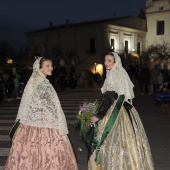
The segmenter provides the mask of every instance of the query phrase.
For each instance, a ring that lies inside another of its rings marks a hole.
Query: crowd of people
[[[140,87],[142,94],[146,94],[152,92],[154,93],[159,91],[161,90],[160,88],[163,83],[165,83],[170,82],[170,69],[169,71],[166,64],[163,65],[163,66],[159,64],[155,64],[154,68],[152,69],[151,70],[147,64],[148,63],[144,63],[141,68],[138,66],[132,66],[132,64],[129,68],[128,73],[131,78],[135,78],[138,79]]]
[[[30,66],[23,65],[25,66],[19,66],[10,68],[0,69],[0,102],[7,101],[11,101],[15,99],[20,99],[24,90],[26,84],[32,73],[32,68],[28,67]],[[58,66],[52,66],[54,67],[53,71],[53,75],[47,77],[53,86],[56,91],[65,91],[65,87],[69,87],[73,89],[77,87],[77,76],[75,72],[75,68],[73,65],[68,72],[65,66],[65,64],[62,59],[60,63]]]
[[[0,69],[0,102],[5,101],[11,101],[15,99],[20,99],[22,95],[23,91],[28,80],[31,75],[32,71],[31,67],[27,66],[24,65],[24,66],[8,68],[9,69]],[[160,91],[160,86],[164,83],[170,82],[170,72],[167,68],[167,65],[165,64],[162,66],[158,64],[154,65],[154,69],[150,69],[146,63],[144,63],[141,68],[137,65],[136,66],[132,65],[129,66],[129,68],[127,72],[131,79],[137,79],[139,83],[140,87],[141,94],[146,94],[151,92],[156,93],[154,92]],[[75,70],[75,66],[71,66],[69,70],[67,69],[65,65],[64,60],[61,60],[58,66],[54,65],[53,71],[53,75],[48,77],[47,77],[53,86],[56,91],[65,91],[66,87],[75,88],[78,86],[78,77]],[[90,77],[92,78],[91,82],[93,85],[93,81],[100,85],[104,82],[103,81],[102,77],[97,74],[95,74],[91,73]]]
[[[29,67],[23,66],[19,68],[14,67],[5,69],[1,69],[0,72],[0,101],[11,101],[15,99],[20,99],[22,95],[22,93],[28,80],[30,76],[32,71]]]

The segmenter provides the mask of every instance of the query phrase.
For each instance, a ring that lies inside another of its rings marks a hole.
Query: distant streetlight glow
[[[94,63],[94,67],[93,67],[92,71],[94,74],[99,73],[102,77],[103,73],[103,65],[101,64]]]
[[[97,64],[96,68],[96,72],[100,74],[101,75],[103,75],[103,65],[101,64]]]
[[[13,60],[11,59],[7,59],[7,63],[9,64],[13,64]]]

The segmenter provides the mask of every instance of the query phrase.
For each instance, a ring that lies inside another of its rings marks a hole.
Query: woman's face
[[[106,70],[111,70],[114,66],[115,65],[114,58],[112,55],[106,55],[105,58],[104,64],[106,68]]]
[[[42,67],[41,69],[40,69],[42,73],[46,76],[51,76],[52,74],[53,69],[52,65],[52,61],[48,60],[47,60],[43,62]]]

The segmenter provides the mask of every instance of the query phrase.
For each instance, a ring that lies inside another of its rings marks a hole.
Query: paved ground
[[[87,161],[88,160],[84,161],[87,157],[86,149],[82,140],[81,137],[79,130],[76,125],[77,115],[79,107],[80,102],[82,102],[86,99],[89,100],[93,100],[97,99],[100,101],[102,98],[102,96],[99,89],[95,89],[89,88],[83,89],[79,88],[77,89],[67,89],[65,92],[59,93],[58,94],[61,104],[62,107],[66,116],[68,126],[70,134],[69,135],[70,139],[73,144],[74,150],[77,158],[78,164],[80,170],[84,170],[87,169]],[[8,135],[11,128],[14,122],[20,101],[21,100],[15,100],[15,101],[3,103],[0,104],[0,170],[3,169],[3,165],[5,164],[10,148],[9,136]]]
[[[156,170],[170,170],[170,112],[167,114],[162,113],[160,105],[155,105],[155,103],[152,99],[151,95],[143,95],[141,96],[137,95],[134,101],[134,104],[139,113],[141,118],[148,137],[151,148],[152,153],[154,160]],[[88,96],[91,98],[101,98],[100,91],[97,89],[76,89],[74,90],[69,90],[59,95],[60,100],[61,98],[61,103],[68,119],[68,125],[70,134],[70,138],[77,158],[78,164],[80,170],[87,170],[87,151],[83,142],[80,135],[79,130],[74,124],[75,118],[75,113],[77,109],[76,106],[80,101]],[[2,168],[2,163],[4,163],[3,159],[7,158],[1,154],[1,149],[8,146],[7,142],[1,141],[1,136],[7,135],[8,130],[3,129],[1,125],[7,126],[12,125],[8,123],[5,125],[0,122],[0,165]],[[2,111],[3,113],[3,108],[7,105],[0,104],[0,120],[3,120]],[[13,105],[8,103],[9,107],[13,111]],[[9,108],[8,113],[10,113]],[[8,149],[5,151],[8,152]],[[6,154],[8,153],[3,153]]]
[[[170,170],[170,111],[168,114],[164,114],[161,109],[161,105],[156,106],[150,95],[146,95],[144,96],[136,97],[135,102],[136,107],[140,115],[149,140],[150,145],[153,156],[156,169],[157,170]]]
[[[156,170],[170,170],[170,112],[167,114],[162,113],[162,111],[160,105],[156,106],[154,101],[152,99],[151,95],[145,95],[141,96],[137,96],[134,101],[134,104],[139,113],[143,123],[146,133],[148,137],[153,157]],[[87,170],[86,165],[85,167],[86,160],[87,159],[83,156],[88,154],[85,148],[79,140],[78,135],[74,138],[73,143],[73,145],[75,148],[77,156],[79,157],[78,162],[80,166],[80,170]],[[78,151],[77,147],[83,147],[83,151],[81,152]],[[78,130],[76,130],[76,133],[78,134]]]

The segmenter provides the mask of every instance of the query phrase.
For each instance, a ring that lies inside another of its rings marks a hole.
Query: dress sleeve
[[[102,103],[101,104],[98,111],[97,112],[95,116],[99,119],[102,120],[100,119],[104,119],[103,118],[106,114],[108,110],[114,101],[114,97],[115,93],[114,91],[106,91],[103,95]]]

